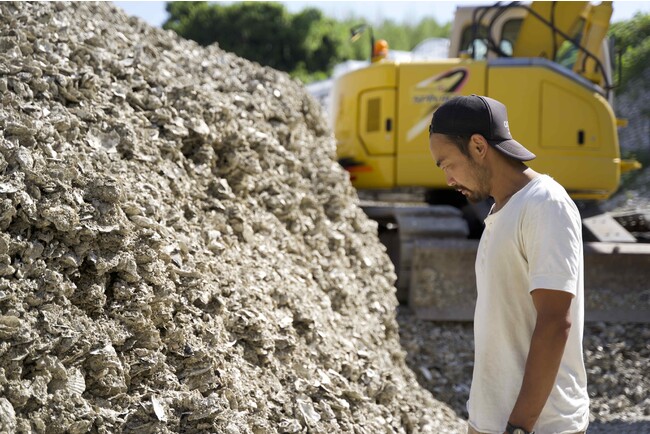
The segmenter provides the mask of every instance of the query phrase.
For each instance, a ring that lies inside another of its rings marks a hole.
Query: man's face
[[[446,135],[433,133],[430,138],[430,151],[437,166],[441,168],[445,174],[447,184],[463,194],[469,201],[474,203],[483,201],[490,196],[491,182],[490,172],[488,168],[480,164],[475,160],[473,154],[472,145],[470,142],[470,155],[469,157],[462,153],[455,144],[448,139]]]

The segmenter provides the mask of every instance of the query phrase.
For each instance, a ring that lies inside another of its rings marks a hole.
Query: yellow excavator
[[[428,150],[428,126],[433,113],[442,103],[458,95],[484,94],[504,103],[508,109],[509,126],[513,136],[538,156],[530,164],[536,171],[552,175],[586,211],[593,208],[583,204],[609,198],[619,187],[622,173],[640,168],[639,162],[621,159],[617,130],[627,122],[616,118],[613,110],[612,51],[606,36],[612,12],[612,1],[595,5],[589,2],[566,2],[498,3],[492,6],[458,7],[455,15],[447,59],[402,62],[389,60],[390,56],[375,56],[369,66],[346,73],[337,79],[332,90],[330,111],[340,165],[348,170],[367,214],[379,223],[380,237],[386,246],[398,273],[398,299],[408,300],[415,242],[424,238],[478,238],[482,229],[482,219],[490,204],[474,206],[446,185],[443,173],[435,167]],[[597,216],[582,220],[594,242],[633,242],[634,238],[611,218]]]

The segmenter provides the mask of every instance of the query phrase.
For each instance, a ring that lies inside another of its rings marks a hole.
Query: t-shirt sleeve
[[[530,207],[522,225],[523,244],[529,267],[529,292],[540,288],[566,291],[576,296],[579,275],[582,259],[582,248],[581,221],[579,213],[573,204],[563,201],[550,199],[534,205]]]

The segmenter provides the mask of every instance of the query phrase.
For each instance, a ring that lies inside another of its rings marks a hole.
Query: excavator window
[[[557,52],[555,61],[569,69],[573,69],[579,53],[579,45],[582,38],[585,25],[585,20],[581,19],[578,24],[577,28],[574,31],[571,40],[564,40],[560,46]]]
[[[367,107],[368,114],[367,115],[366,126],[366,130],[368,133],[372,132],[376,132],[380,130],[381,104],[381,98],[373,98],[368,100]]]
[[[472,25],[467,25],[462,32],[461,46],[461,50],[471,54],[473,59],[478,60],[486,59],[489,47],[488,34],[488,27],[481,25],[476,33],[476,39],[472,39],[474,36]],[[519,18],[514,18],[505,22],[500,29],[496,29],[496,33],[492,29],[492,33],[501,36],[497,46],[501,52],[500,54],[510,56],[513,52],[513,48],[521,27],[523,19]]]
[[[476,38],[472,39],[474,36],[474,31],[471,24],[463,29],[461,41],[461,51],[465,51],[471,55],[473,59],[478,60],[485,59],[487,54],[487,28],[481,25],[476,33]]]
[[[524,19],[518,18],[507,20],[503,25],[501,33],[501,39],[499,43],[499,46],[502,52],[510,56],[513,54],[513,48],[519,34],[519,33],[523,20]]]
[[[486,39],[480,39],[478,38],[473,41],[468,50],[474,59],[479,60],[485,59],[487,56],[487,43]]]

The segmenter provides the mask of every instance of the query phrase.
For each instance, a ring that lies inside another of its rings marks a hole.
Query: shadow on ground
[[[632,422],[615,421],[607,422],[591,422],[587,431],[588,434],[650,434],[650,420],[646,421]]]

